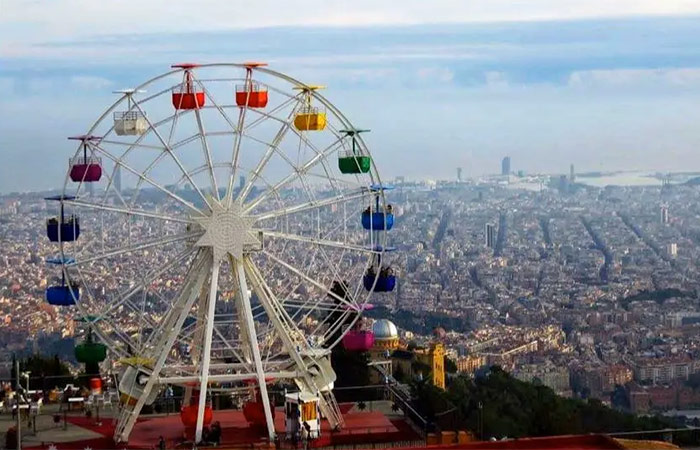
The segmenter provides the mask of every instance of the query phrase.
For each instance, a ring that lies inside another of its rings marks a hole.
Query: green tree
[[[451,379],[446,392],[432,386],[425,380],[414,383],[413,392],[415,400],[413,405],[423,416],[435,421],[438,426],[444,429],[467,428],[478,434],[481,414],[483,418],[484,437],[517,437],[623,431],[637,431],[666,428],[673,425],[665,419],[654,417],[641,417],[608,408],[597,400],[586,401],[560,397],[548,387],[516,380],[496,365],[483,374],[473,379],[461,375]]]
[[[447,357],[445,357],[445,369],[447,373],[455,373],[459,370],[455,362],[451,359]]]

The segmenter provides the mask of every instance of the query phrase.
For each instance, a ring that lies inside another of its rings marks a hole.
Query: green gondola
[[[341,173],[346,174],[357,174],[369,172],[371,167],[371,157],[365,154],[359,149],[357,147],[355,135],[370,130],[340,130],[340,132],[344,133],[352,138],[352,150],[350,151],[344,152],[339,155],[338,164]]]
[[[78,362],[86,364],[98,364],[106,359],[106,355],[107,349],[105,345],[94,341],[91,329],[85,340],[82,344],[75,346],[75,357]]]

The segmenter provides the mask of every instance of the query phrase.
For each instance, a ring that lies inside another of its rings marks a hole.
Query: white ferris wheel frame
[[[206,209],[214,199],[206,196],[193,177],[203,172],[210,172],[211,192],[219,196],[219,187],[214,173],[217,166],[211,159],[204,124],[199,110],[176,110],[174,114],[152,123],[142,107],[150,101],[168,94],[173,86],[139,100],[133,98],[133,94],[162,79],[186,71],[179,68],[151,78],[117,100],[98,118],[85,135],[90,135],[126,100],[130,105],[128,112],[141,113],[148,122],[148,129],[130,144],[106,138],[114,133],[114,124],[97,143],[90,142],[91,151],[109,159],[115,165],[110,175],[105,172],[107,183],[101,204],[87,202],[80,197],[66,199],[73,183],[66,173],[61,203],[65,205],[185,224],[195,224],[193,218],[181,217],[135,208],[142,186],[151,186],[196,215],[204,217],[207,213],[150,177],[149,172],[163,157],[171,156],[182,172],[176,187],[187,183],[195,189]],[[149,283],[158,276],[191,257],[190,270],[197,264],[203,265],[199,272],[183,281],[177,305],[173,305],[172,311],[186,311],[178,317],[179,325],[174,333],[164,333],[162,328],[155,330],[150,338],[161,337],[160,347],[171,348],[182,329],[182,322],[195,301],[202,301],[200,292],[209,279],[208,306],[202,364],[206,366],[199,375],[185,376],[158,376],[168,357],[163,351],[153,369],[154,376],[149,379],[149,384],[200,382],[200,392],[206,392],[208,381],[232,381],[256,378],[262,393],[265,388],[265,379],[271,375],[280,378],[297,378],[305,376],[293,370],[285,370],[284,364],[279,364],[280,370],[270,373],[261,368],[257,337],[248,335],[256,364],[255,374],[240,374],[232,376],[209,375],[209,360],[213,334],[226,341],[214,325],[214,319],[220,262],[197,263],[206,250],[189,248],[164,265],[149,272],[129,291],[121,293],[117,302],[102,314],[104,318],[115,309],[130,303],[130,299],[142,290],[147,293]],[[224,198],[231,200],[241,147],[242,136],[252,138],[245,134],[249,127],[267,120],[276,120],[282,123],[279,133],[290,130],[297,134],[300,140],[311,147],[316,154],[299,168],[287,161],[297,171],[272,185],[262,177],[265,166],[276,152],[281,141],[279,134],[270,142],[260,141],[268,150],[248,178],[240,193],[245,202],[255,183],[261,183],[267,187],[259,196],[242,205],[248,213],[271,196],[278,196],[285,187],[298,180],[303,183],[303,176],[313,167],[320,163],[326,171],[325,164],[342,150],[339,130],[330,130],[338,138],[325,149],[315,149],[303,132],[293,129],[294,113],[285,120],[272,115],[288,102],[299,101],[299,96],[293,96],[271,85],[262,83],[268,90],[283,94],[288,99],[269,112],[256,110],[248,106],[219,105],[202,83],[212,81],[243,81],[249,78],[209,79],[195,80],[211,103],[207,108],[216,108],[231,127],[230,133],[234,138],[230,173]],[[287,337],[293,336],[296,323],[276,298],[256,265],[248,256],[239,262],[231,260],[231,265],[237,277],[242,304],[248,307],[244,316],[249,329],[255,330],[254,320],[267,312],[274,329],[268,325],[267,333],[272,333],[280,327],[291,330]],[[347,304],[344,320],[331,324],[324,335],[337,336],[334,342],[326,343],[328,348],[338,345],[344,333],[359,320],[361,311],[371,296],[371,291],[366,294],[362,303],[355,300],[361,291],[357,289],[351,302],[334,294],[330,289],[290,263],[263,249],[262,253],[268,258],[336,300]],[[373,190],[367,186],[359,188],[351,197],[344,194],[326,199],[297,204],[293,207],[264,212],[257,217],[258,221],[341,204],[345,207],[350,199],[378,198],[383,207],[387,203],[375,162],[371,158],[371,169],[368,174],[372,184],[381,188]],[[287,234],[276,231],[263,231],[264,236],[305,243],[318,249],[325,246],[369,254],[368,265],[383,257],[387,240],[386,229],[379,232],[367,232],[371,235],[369,248],[344,242]],[[59,241],[63,275],[70,281],[71,275],[69,269],[75,268],[81,280],[86,280],[79,268],[83,264],[195,238],[197,233],[187,233],[177,236],[168,236],[113,250],[99,255],[69,263],[64,241]],[[346,117],[331,103],[310,86],[281,73],[262,67],[251,68],[247,64],[218,63],[195,66],[198,72],[208,68],[247,69],[250,77],[256,71],[284,81],[299,89],[321,104],[347,131],[355,129]],[[122,168],[138,177],[136,192],[129,204],[117,190],[113,189],[124,207],[107,204],[116,171]],[[201,141],[206,163],[192,170],[186,169],[174,152],[178,147],[197,140]],[[145,170],[134,169],[125,162],[126,156],[135,148],[150,148],[162,151]],[[180,117],[195,114],[198,133],[179,142],[171,143],[170,139]],[[102,332],[99,321],[91,324],[97,334],[116,356],[126,357],[123,347],[115,344],[112,337]],[[253,291],[264,300],[262,309],[258,304],[258,312],[250,308],[247,285],[249,279],[252,283]],[[102,146],[106,145],[129,145],[124,153],[117,158]],[[161,124],[172,122],[170,137],[166,140],[157,129]],[[152,132],[163,146],[152,146],[140,143]],[[364,155],[372,156],[359,133],[353,136]],[[206,397],[201,394],[197,430],[200,437],[202,416]],[[324,298],[320,296],[306,315],[314,311],[332,307],[322,305]],[[225,109],[238,109],[240,114],[236,125],[226,113]],[[246,113],[250,110],[259,116],[245,127]],[[117,438],[125,438],[131,429],[127,423]],[[304,364],[299,355],[289,355],[295,360],[297,369]],[[189,297],[182,295],[187,283],[193,284]],[[176,314],[171,314],[170,320],[162,319],[160,327],[171,324]],[[75,300],[80,315],[88,315],[79,301]],[[264,402],[266,416],[270,419],[269,403]],[[87,297],[94,298],[88,286],[84,285]],[[77,193],[86,184],[82,181],[77,183]],[[74,156],[79,156],[84,142],[80,144]],[[268,308],[276,310],[278,314],[269,315]],[[118,334],[119,330],[112,326],[111,332]],[[336,269],[333,279],[340,274]],[[331,186],[334,179],[328,175]],[[361,279],[357,286],[362,289]],[[326,324],[325,319],[319,326]],[[201,273],[210,273],[202,277]]]

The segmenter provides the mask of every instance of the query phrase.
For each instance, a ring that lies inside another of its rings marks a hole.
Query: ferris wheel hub
[[[210,215],[193,219],[203,228],[204,233],[194,245],[202,247],[212,247],[214,254],[215,260],[218,261],[230,255],[237,260],[241,260],[244,255],[262,249],[262,231],[253,229],[256,217],[243,215],[243,209],[239,201],[228,202],[225,198],[219,201],[213,198],[210,202],[212,209]]]

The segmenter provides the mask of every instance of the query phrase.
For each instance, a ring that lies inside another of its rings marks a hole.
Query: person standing
[[[301,431],[301,435],[302,447],[304,450],[308,450],[308,443],[309,433],[308,431],[306,422],[304,422],[304,423],[300,431]]]

